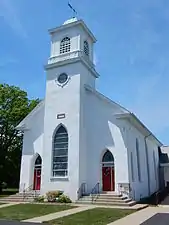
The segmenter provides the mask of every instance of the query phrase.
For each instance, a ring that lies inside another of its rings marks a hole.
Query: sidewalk
[[[97,206],[98,209],[98,207],[103,208],[109,208],[122,209],[126,209],[133,210],[131,209],[136,210],[140,210],[148,207],[148,205],[146,204],[137,204],[133,206],[119,206],[105,205],[94,205]]]
[[[58,218],[67,216],[73,214],[84,211],[90,209],[96,208],[96,206],[90,205],[90,206],[88,205],[86,206],[84,206],[72,209],[62,211],[54,213],[49,214],[42,216],[29,219],[21,221],[24,222],[32,222],[36,223],[39,222],[39,223],[48,221],[53,220]]]
[[[139,225],[147,220],[153,216],[158,213],[169,213],[169,209],[166,207],[149,207],[147,208],[146,208],[142,210],[129,215],[121,219],[111,223],[107,224],[108,225],[123,225],[130,224]]]
[[[80,206],[77,208],[71,209],[58,212],[49,214],[42,216],[28,219],[21,221],[24,222],[32,222],[36,223],[39,222],[39,223],[48,221],[53,220],[58,218],[63,217],[77,213],[88,210],[88,209],[99,208],[97,207],[104,208],[111,208],[128,209],[135,209],[135,210],[147,207],[147,205],[144,205],[138,204],[132,207],[113,206],[109,205],[105,206],[106,205],[84,205],[72,204],[72,205],[76,206]]]
[[[17,202],[13,203],[9,203],[0,205],[0,208],[2,208],[15,205],[19,204],[21,203],[15,203]]]

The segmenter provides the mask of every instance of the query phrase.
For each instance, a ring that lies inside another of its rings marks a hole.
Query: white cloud
[[[0,0],[0,17],[2,17],[8,26],[10,26],[16,34],[23,38],[27,38],[28,37],[25,29],[23,25],[22,24],[21,20],[19,16],[19,13],[15,5],[14,6],[14,1],[8,0]],[[16,1],[15,2],[16,4]]]

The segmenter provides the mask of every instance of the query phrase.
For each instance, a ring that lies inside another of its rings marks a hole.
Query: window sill
[[[69,178],[67,177],[52,177],[51,176],[50,181],[54,182],[55,181],[69,181]]]

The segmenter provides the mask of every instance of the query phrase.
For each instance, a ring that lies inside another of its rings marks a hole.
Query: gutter
[[[154,135],[141,121],[135,116],[136,115],[130,112],[130,114],[133,118],[134,116],[134,119],[138,120],[136,121],[140,123],[143,128],[149,132],[149,135],[145,136],[146,138],[150,136],[151,136],[155,139],[157,139],[155,140],[159,143],[160,147],[164,145],[154,136]]]
[[[147,137],[152,136],[157,142],[159,146],[160,147],[164,145],[155,137],[155,135],[140,121],[135,115],[135,114],[129,111],[129,113],[124,113],[116,114],[116,117],[120,119],[121,117],[121,119],[125,118],[123,119],[127,118],[131,118],[135,119],[135,120],[146,132],[148,134],[144,136]]]

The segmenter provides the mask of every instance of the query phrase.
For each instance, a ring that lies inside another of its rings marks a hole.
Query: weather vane
[[[68,4],[69,8],[73,11],[73,18],[76,17],[77,13],[77,12],[70,3],[69,1]]]

